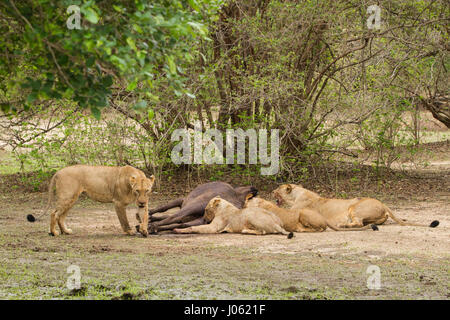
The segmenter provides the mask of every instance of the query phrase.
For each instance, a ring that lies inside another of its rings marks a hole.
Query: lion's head
[[[217,215],[221,214],[222,215],[231,214],[238,210],[240,210],[234,206],[234,205],[218,196],[213,198],[208,202],[208,203],[205,209],[204,218],[207,223],[210,223],[216,216]]]
[[[304,189],[301,185],[289,184],[284,184],[279,187],[272,192],[275,198],[278,206],[285,204],[288,205],[293,205],[294,201],[299,201],[306,200],[308,196],[306,192],[309,190]]]
[[[148,206],[148,202],[149,198],[155,178],[153,175],[150,178],[134,175],[129,178],[129,180],[132,193],[136,198],[136,205],[140,208],[144,208]]]

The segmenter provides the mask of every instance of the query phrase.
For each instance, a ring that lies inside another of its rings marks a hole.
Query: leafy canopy
[[[96,118],[100,118],[100,109],[108,105],[108,99],[115,85],[121,86],[143,98],[134,107],[139,108],[147,108],[146,100],[158,100],[156,84],[161,82],[161,78],[179,97],[184,93],[189,94],[184,87],[184,65],[193,59],[195,44],[201,40],[207,40],[208,23],[214,18],[221,1],[217,0],[191,0],[187,1],[173,0],[169,1],[159,0],[95,1],[67,0],[5,0],[0,5],[0,89],[8,102],[1,102],[2,111],[16,110],[18,104],[26,109],[34,103],[45,100],[60,99],[71,99],[84,108],[89,107]],[[77,11],[68,8],[73,5],[79,6],[80,28],[69,29],[67,22],[73,26],[76,22]],[[14,104],[10,100],[14,92],[19,93],[19,103]]]

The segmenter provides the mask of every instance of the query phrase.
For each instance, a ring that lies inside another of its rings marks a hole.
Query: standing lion
[[[148,179],[142,171],[130,166],[119,167],[75,165],[61,169],[55,173],[50,182],[48,204],[46,210],[39,217],[45,215],[50,208],[53,197],[53,190],[56,186],[56,195],[57,199],[55,209],[51,212],[50,230],[50,234],[54,236],[60,235],[55,225],[58,225],[62,234],[71,234],[72,230],[66,227],[65,221],[68,212],[76,202],[81,193],[85,192],[90,199],[105,203],[114,203],[116,213],[118,217],[122,228],[125,233],[132,235],[136,232],[129,225],[126,213],[126,207],[134,201],[139,208],[138,216],[140,221],[139,231],[143,236],[148,236],[148,202],[150,193],[155,179],[153,175]],[[28,221],[33,222],[36,220],[32,214],[27,216]]]

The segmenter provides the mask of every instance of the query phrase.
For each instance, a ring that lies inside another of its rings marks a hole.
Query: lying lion
[[[180,229],[174,229],[174,233],[219,233],[224,232],[260,235],[267,234],[281,234],[293,236],[283,228],[281,220],[274,214],[266,210],[259,208],[251,208],[239,209],[229,202],[219,197],[215,197],[210,200],[205,209],[204,219],[210,224],[196,226]]]
[[[299,185],[291,184],[284,184],[272,192],[279,205],[284,203],[293,210],[302,209],[308,209],[316,211],[326,219],[331,224],[339,228],[349,228],[362,227],[368,224],[382,224],[390,217],[402,226],[428,226],[423,224],[407,223],[395,217],[392,212],[388,207],[378,200],[371,198],[335,199],[323,198],[316,193],[308,190]],[[429,226],[434,228],[439,225],[439,221],[435,220]]]
[[[147,179],[143,172],[130,166],[118,167],[76,165],[64,168],[55,173],[50,182],[48,203],[47,207],[42,216],[48,212],[53,198],[53,189],[56,185],[56,191],[57,201],[55,210],[51,213],[50,234],[54,236],[60,235],[56,227],[57,223],[60,229],[63,234],[71,234],[72,230],[67,228],[65,221],[68,212],[73,206],[82,192],[85,192],[91,199],[106,203],[114,203],[116,213],[118,217],[122,228],[125,233],[132,235],[135,233],[129,225],[126,213],[126,206],[134,202],[139,208],[138,216],[140,221],[139,231],[143,236],[148,236],[148,200],[154,180],[154,175]],[[27,216],[28,221],[33,222],[36,220],[32,214]]]
[[[321,215],[316,210],[306,209],[308,208],[294,210],[282,208],[267,200],[257,197],[248,200],[245,207],[250,208],[262,208],[277,215],[283,223],[282,225],[285,230],[291,232],[321,232],[325,231],[327,227],[335,231],[360,231],[369,229],[378,230],[378,228],[374,225],[370,225],[358,228],[338,228],[330,223]]]

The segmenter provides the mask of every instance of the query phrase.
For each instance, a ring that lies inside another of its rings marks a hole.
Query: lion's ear
[[[213,201],[213,206],[214,208],[218,207],[219,204],[221,200],[222,199],[218,198]]]
[[[151,175],[148,179],[152,185],[153,185],[153,184],[155,180],[155,179],[154,175]]]
[[[289,183],[286,188],[286,192],[289,193],[293,192],[292,191],[292,187]]]
[[[246,195],[245,200],[243,207],[244,208],[246,208],[248,205],[248,201],[253,198],[253,194],[251,193],[250,193]]]
[[[131,187],[134,187],[137,181],[137,177],[133,175],[133,176],[130,177],[129,180]]]

